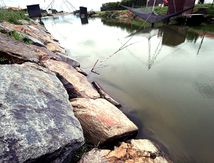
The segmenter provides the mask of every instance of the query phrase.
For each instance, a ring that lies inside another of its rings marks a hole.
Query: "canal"
[[[138,138],[148,138],[157,142],[164,151],[169,154],[172,160],[179,163],[191,162],[206,163],[210,163],[214,162],[214,158],[213,154],[214,148],[214,76],[214,34],[205,32],[195,32],[187,27],[177,26],[167,26],[157,29],[146,29],[136,32],[130,27],[126,28],[103,23],[101,19],[97,18],[89,20],[88,24],[82,25],[80,19],[74,16],[70,15],[68,16],[44,19],[43,21],[48,30],[61,44],[67,51],[68,55],[81,63],[81,68],[88,73],[89,79],[97,82],[110,94],[123,105],[122,110],[137,124],[140,129]],[[94,67],[95,74],[89,71]]]

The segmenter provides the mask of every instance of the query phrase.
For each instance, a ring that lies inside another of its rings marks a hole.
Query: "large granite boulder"
[[[97,100],[82,98],[75,98],[77,99],[72,99],[71,103],[74,109],[74,113],[75,115],[79,120],[83,128],[84,133],[87,139],[92,143],[96,145],[99,144],[103,144],[123,138],[128,138],[126,137],[132,136],[136,134],[138,129],[135,124],[128,119],[119,109],[105,99],[95,99]]]
[[[159,151],[151,141],[144,139],[140,139],[138,140],[133,140],[132,139],[130,143],[124,143],[124,142],[118,147],[117,147],[113,150],[102,149],[97,149],[95,148],[90,151],[84,155],[83,156],[79,163],[129,163],[168,163],[172,161],[167,160],[163,154]]]
[[[99,93],[94,89],[92,85],[83,74],[81,74],[74,68],[70,65],[62,61],[58,61],[50,59],[43,61],[44,66],[45,66],[50,70],[58,74],[59,74],[59,78],[61,79],[64,84],[68,86],[68,83],[70,83],[70,86],[68,87],[73,87],[72,92],[75,92],[76,96],[74,97],[80,97],[91,98],[95,99],[100,97]]]
[[[80,124],[73,114],[73,109],[70,105],[66,91],[61,83],[55,75],[48,70],[32,63],[27,63],[20,65],[0,65],[0,142],[0,162],[23,162],[27,161],[50,162],[54,161],[59,162],[65,161],[66,159],[72,152],[83,144],[84,140],[82,129]]]

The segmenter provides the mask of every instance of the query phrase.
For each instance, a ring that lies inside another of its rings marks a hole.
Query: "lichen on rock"
[[[81,125],[74,115],[68,99],[68,96],[62,84],[58,79],[55,74],[44,68],[32,63],[26,63],[19,65],[15,64],[11,65],[0,65],[0,142],[0,162],[21,162],[40,159],[45,160],[47,154],[48,156],[47,161],[52,161],[57,158],[57,159],[62,158],[61,162],[74,150],[82,145],[84,141]]]

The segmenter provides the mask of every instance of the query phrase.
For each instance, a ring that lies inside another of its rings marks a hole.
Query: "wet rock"
[[[0,65],[0,142],[0,162],[21,162],[28,161],[49,162],[53,161],[60,162],[64,161],[72,152],[83,144],[84,140],[81,126],[79,122],[75,117],[72,110],[73,110],[68,100],[68,96],[62,84],[55,75],[48,70],[32,63],[27,63],[19,65],[15,64],[11,65]]]
[[[43,63],[47,68],[56,73],[57,73],[73,86],[74,90],[77,93],[75,94],[79,94],[79,97],[92,98],[99,98],[100,96],[98,93],[88,81],[86,77],[83,75],[77,72],[73,67],[68,64],[63,62],[50,59],[48,60],[43,61]]]
[[[79,163],[104,163],[102,162],[109,163],[114,163],[118,162],[129,163],[167,163],[171,161],[169,161],[158,153],[160,153],[151,141],[143,139],[138,139],[140,140],[133,140],[132,139],[130,143],[123,143],[118,147],[111,151],[110,150],[106,150],[94,149],[84,155],[83,156]],[[135,144],[138,143],[140,144]]]
[[[133,122],[130,121],[120,110],[110,103],[104,99],[95,99],[97,100],[82,98],[76,98],[71,101],[71,103],[74,109],[74,113],[75,115],[79,120],[83,128],[85,135],[89,141],[96,145],[99,144],[103,144],[109,142],[114,141],[118,139],[125,138],[136,133],[138,129]]]

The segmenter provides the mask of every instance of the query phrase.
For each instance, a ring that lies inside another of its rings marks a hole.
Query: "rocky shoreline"
[[[126,115],[119,110],[120,104],[115,101],[96,83],[91,83],[88,81],[85,73],[81,71],[80,64],[76,61],[66,56],[64,48],[60,46],[59,42],[53,38],[49,32],[40,24],[32,20],[30,21],[21,21],[20,26],[6,22],[0,22],[0,118],[0,162],[70,162],[76,150],[80,148],[85,142],[93,144],[95,148],[83,155],[79,162],[83,163],[116,162],[170,162],[151,141],[144,139],[136,140],[132,139],[137,133],[138,129],[136,125],[128,119]],[[10,33],[15,31],[24,38],[30,40],[30,44],[11,38]],[[112,144],[117,141],[120,145],[113,150],[105,149],[100,149],[100,146]]]

